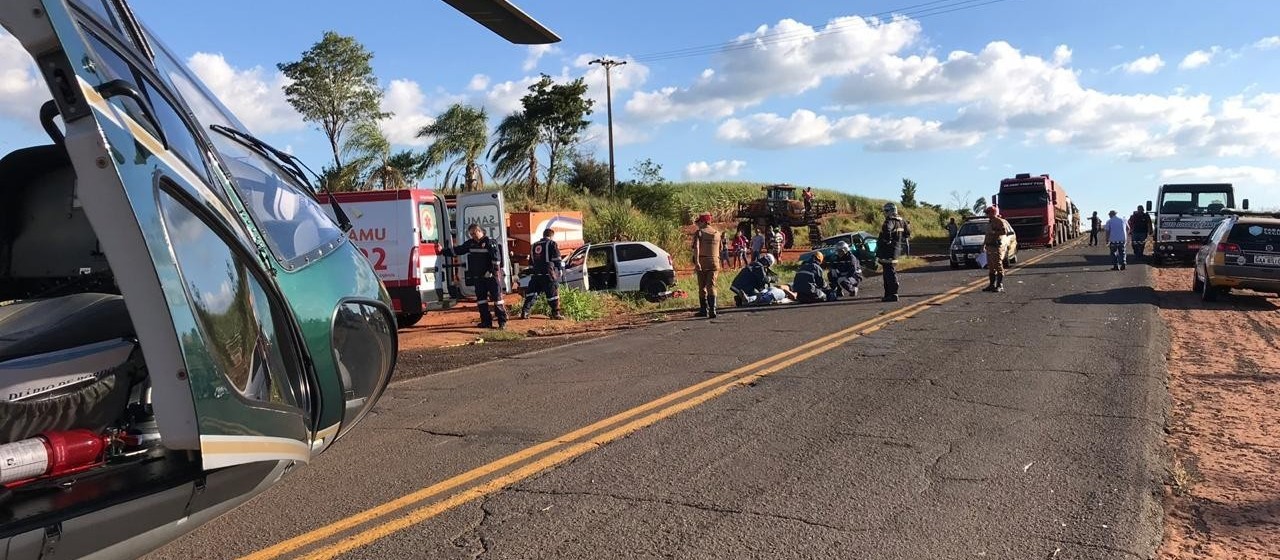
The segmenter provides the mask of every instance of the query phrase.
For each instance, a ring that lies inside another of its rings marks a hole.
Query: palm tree
[[[348,161],[347,167],[360,169],[363,180],[359,182],[359,190],[391,190],[408,188],[412,186],[407,176],[393,163],[390,143],[376,121],[364,121],[357,125],[343,145],[343,152]]]
[[[493,176],[510,182],[527,177],[530,198],[535,197],[538,184],[537,176],[539,165],[536,151],[541,139],[539,130],[522,110],[506,116],[495,131],[497,137],[488,152],[488,156],[493,165]]]
[[[454,104],[436,118],[435,122],[420,129],[416,137],[431,137],[435,139],[427,149],[426,156],[428,167],[441,166],[449,159],[443,185],[457,187],[456,173],[461,167],[463,188],[466,192],[483,188],[483,178],[478,161],[488,142],[488,117],[484,109],[461,104]]]

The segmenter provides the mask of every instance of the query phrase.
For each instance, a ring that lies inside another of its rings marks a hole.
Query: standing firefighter
[[[531,274],[520,314],[520,319],[527,319],[539,295],[545,295],[550,311],[550,318],[554,320],[561,319],[559,308],[558,278],[563,266],[558,245],[552,238],[555,234],[551,228],[543,231],[543,238],[533,244],[531,248]]]
[[[888,203],[884,207],[885,221],[880,232],[876,251],[878,260],[881,264],[883,271],[884,293],[882,301],[887,302],[896,302],[899,298],[898,293],[900,288],[896,268],[899,256],[903,255],[905,242],[910,236],[910,230],[909,223],[898,215],[896,204]]]
[[[475,288],[480,321],[478,328],[494,328],[493,320],[490,309],[490,301],[494,306],[499,329],[505,329],[508,317],[502,295],[501,282],[502,258],[500,251],[500,246],[487,236],[482,226],[472,223],[467,230],[469,239],[457,247],[445,248],[440,252],[445,256],[466,256],[466,278],[472,282]]]
[[[693,235],[692,247],[693,261],[698,284],[700,309],[695,316],[717,318],[716,301],[716,276],[720,266],[718,252],[721,242],[721,232],[709,226],[712,218],[710,213],[701,213],[696,220],[697,228]]]
[[[1010,246],[1009,236],[1013,231],[1011,224],[1001,217],[997,206],[989,206],[985,211],[989,221],[984,243],[986,249],[989,274],[989,286],[982,291],[1001,293],[1005,291],[1003,284],[1004,274],[1004,266]]]

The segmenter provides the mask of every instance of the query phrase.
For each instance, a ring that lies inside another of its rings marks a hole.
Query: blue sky
[[[992,194],[1000,179],[1021,171],[1056,175],[1084,211],[1132,208],[1153,196],[1160,182],[1231,181],[1257,206],[1280,208],[1280,31],[1280,4],[1255,0],[1078,1],[1022,0],[959,0],[591,2],[576,0],[521,0],[518,4],[565,39],[545,51],[510,45],[439,2],[307,2],[305,10],[286,2],[221,0],[219,10],[192,8],[188,3],[134,0],[134,10],[228,102],[256,133],[320,166],[329,159],[323,135],[300,121],[283,100],[275,63],[295,59],[328,29],[354,36],[375,53],[374,68],[386,91],[385,108],[397,114],[382,127],[401,146],[421,147],[412,133],[454,101],[485,105],[495,121],[512,108],[540,71],[563,79],[586,75],[599,102],[586,146],[605,160],[603,77],[584,62],[601,55],[630,60],[613,75],[619,177],[638,159],[653,158],[669,179],[782,181],[895,198],[903,176],[916,180],[923,200],[950,205],[952,190],[973,198]],[[13,109],[0,111],[5,150],[43,137]],[[653,56],[691,47],[728,44],[731,50],[705,49],[687,57]],[[0,75],[13,79],[17,58],[0,49]],[[0,101],[11,108],[22,91],[0,83]]]

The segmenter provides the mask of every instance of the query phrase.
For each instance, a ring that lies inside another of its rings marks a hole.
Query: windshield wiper
[[[275,159],[286,172],[308,188],[310,192],[315,193],[317,189],[303,170],[320,179],[318,175],[296,156],[280,150],[249,134],[223,125],[211,125],[210,128],[252,149],[266,157]],[[323,180],[320,180],[321,188],[327,196],[340,228],[344,232],[350,231],[353,227],[349,218]]]

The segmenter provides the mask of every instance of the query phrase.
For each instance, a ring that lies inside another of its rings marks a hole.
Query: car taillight
[[[1239,244],[1223,242],[1218,244],[1217,251],[1225,253],[1230,252],[1240,252],[1240,248]]]

